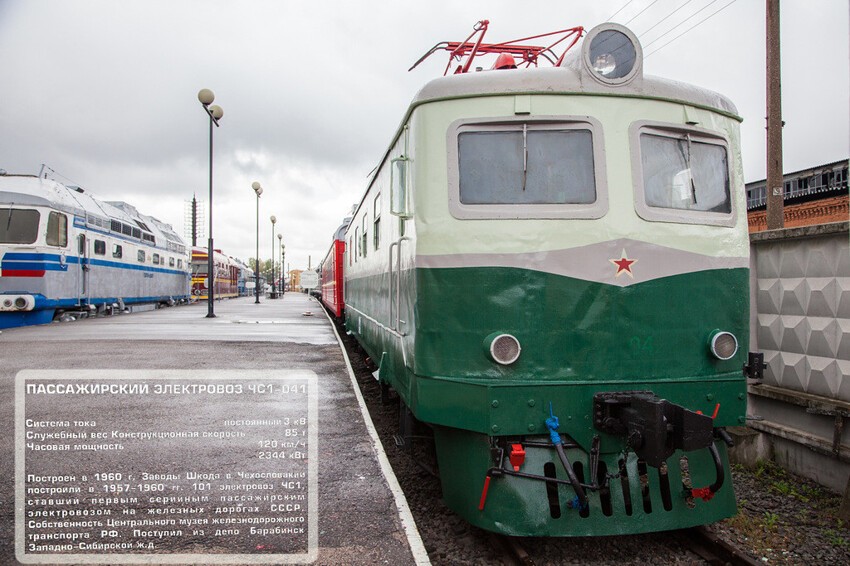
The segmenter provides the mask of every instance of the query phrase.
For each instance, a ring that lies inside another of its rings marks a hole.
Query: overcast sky
[[[216,247],[246,261],[255,254],[256,202],[250,183],[259,180],[265,191],[260,201],[260,257],[267,260],[272,249],[271,213],[277,216],[290,268],[306,268],[309,254],[314,267],[328,247],[332,233],[365,189],[368,175],[383,154],[411,98],[424,83],[442,74],[447,60],[443,51],[410,73],[406,69],[439,40],[464,40],[477,20],[490,19],[489,43],[582,25],[588,29],[611,18],[639,34],[646,56],[644,72],[706,87],[729,96],[742,115],[743,155],[746,181],[765,177],[765,0],[525,0],[521,2],[497,0],[232,1],[128,0],[0,0],[0,167],[11,173],[37,174],[42,163],[104,200],[123,200],[184,232],[184,203],[195,195],[208,200],[208,120],[196,96],[200,88],[212,88],[225,115],[215,132],[214,233]],[[850,53],[848,0],[783,0],[781,18],[785,172],[849,157]]]

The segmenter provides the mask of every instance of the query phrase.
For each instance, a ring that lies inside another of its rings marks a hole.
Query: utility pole
[[[781,90],[780,39],[780,15],[779,0],[766,0],[766,69],[767,101],[767,142],[766,185],[767,199],[766,208],[767,226],[769,230],[784,228],[784,197],[782,135]]]
[[[192,246],[193,248],[197,246],[197,202],[196,197],[193,193],[192,205],[191,209],[192,239]]]

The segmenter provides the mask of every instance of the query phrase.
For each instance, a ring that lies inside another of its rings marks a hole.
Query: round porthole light
[[[590,70],[592,76],[604,84],[615,85],[628,82],[638,74],[642,67],[642,49],[636,37],[632,32],[623,26],[611,23],[607,23],[596,27],[588,33],[583,46],[583,53],[586,67]]]
[[[710,350],[715,357],[721,360],[728,360],[736,355],[738,348],[738,343],[737,339],[732,333],[718,330],[713,333],[710,342]]]
[[[488,336],[485,340],[485,347],[490,358],[494,361],[502,365],[509,365],[515,362],[519,358],[521,351],[521,346],[517,338],[509,334],[501,333],[495,333]]]

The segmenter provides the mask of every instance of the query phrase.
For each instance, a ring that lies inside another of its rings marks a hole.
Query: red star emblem
[[[609,261],[617,267],[617,270],[615,276],[618,277],[625,272],[630,278],[634,277],[631,267],[639,260],[635,259],[629,259],[624,249],[623,250],[620,259],[609,259]]]

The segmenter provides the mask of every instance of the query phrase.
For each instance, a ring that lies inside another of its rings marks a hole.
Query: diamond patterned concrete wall
[[[754,246],[757,322],[756,326],[758,350],[764,353],[768,367],[765,377],[766,383],[794,390],[850,402],[850,249],[847,232],[811,238],[762,242]]]

